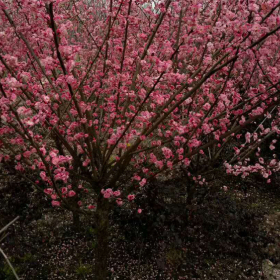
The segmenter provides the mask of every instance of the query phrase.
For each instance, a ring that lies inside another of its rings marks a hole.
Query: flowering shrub
[[[278,158],[266,165],[259,158],[259,163],[248,165],[247,154],[257,149],[260,142],[279,134],[278,61],[277,37],[280,19],[276,12],[278,5],[272,1],[247,5],[246,1],[241,1],[236,6],[234,1],[220,2],[167,1],[152,5],[145,1],[114,1],[101,3],[80,1],[71,4],[67,1],[39,1],[35,2],[21,1],[21,3],[1,2],[1,54],[0,58],[1,88],[1,161],[14,161],[17,170],[26,176],[32,170],[40,175],[42,184],[54,201],[53,205],[68,204],[67,200],[88,188],[98,194],[105,188],[104,198],[115,197],[107,190],[118,191],[118,203],[128,195],[128,201],[134,196],[118,188],[125,169],[132,164],[134,172],[131,183],[139,190],[144,186],[148,178],[172,169],[179,165],[187,167],[198,153],[207,158],[216,157],[208,150],[217,145],[218,151],[227,142],[245,133],[246,142],[241,148],[235,147],[236,160],[242,159],[237,166],[226,165],[228,172],[245,176],[252,172],[260,172],[267,177],[274,171],[280,170]],[[261,127],[260,132],[244,133],[247,125],[268,119]],[[77,189],[77,185],[86,183],[87,188]],[[277,140],[273,139],[270,146],[272,151]],[[72,190],[68,192],[74,179],[75,183]]]
[[[119,205],[132,200],[149,179],[165,172],[175,172],[178,165],[187,170],[193,159],[199,157],[211,162],[221,153],[225,145],[238,138],[245,138],[246,143],[235,149],[232,160],[226,163],[227,172],[244,176],[252,172],[261,172],[268,180],[271,172],[279,170],[279,161],[276,155],[272,162],[262,162],[259,147],[265,141],[271,141],[271,151],[276,146],[279,133],[279,32],[280,26],[279,5],[276,0],[264,1],[177,1],[167,0],[154,3],[144,0],[116,0],[94,1],[45,0],[31,1],[0,1],[0,106],[1,114],[0,139],[1,161],[14,163],[19,173],[28,180],[32,179],[29,174],[37,174],[41,177],[34,185],[45,189],[45,193],[51,197],[53,206],[63,206],[73,211],[90,211],[105,198]],[[121,187],[129,167],[132,171],[129,189]],[[248,158],[256,150],[260,162],[249,164]],[[247,129],[249,125],[258,127],[252,134]]]

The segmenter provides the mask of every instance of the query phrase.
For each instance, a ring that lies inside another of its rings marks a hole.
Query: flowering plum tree
[[[276,155],[267,163],[261,156],[260,145],[268,140],[272,152],[278,142],[280,113],[279,100],[280,74],[280,28],[279,3],[274,0],[171,0],[161,1],[133,0],[106,0],[102,1],[74,0],[8,0],[0,1],[0,107],[1,113],[0,140],[1,162],[12,163],[22,176],[46,193],[52,200],[52,205],[65,207],[74,213],[91,212],[95,215],[97,228],[96,279],[105,279],[108,242],[108,218],[110,207],[134,200],[149,179],[165,172],[175,172],[177,167],[187,170],[196,156],[211,162],[220,155],[226,144],[241,138],[245,144],[234,149],[231,160],[225,163],[228,173],[245,176],[253,172],[260,172],[267,180],[273,171],[279,171],[279,161]],[[249,155],[257,152],[257,161],[250,163]]]

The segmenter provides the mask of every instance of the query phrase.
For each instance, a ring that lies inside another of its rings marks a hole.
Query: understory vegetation
[[[141,215],[130,207],[118,208],[111,212],[112,229],[110,233],[110,258],[108,267],[110,272],[108,279],[245,279],[263,279],[262,264],[265,259],[270,259],[274,264],[280,261],[277,230],[280,226],[280,214],[280,208],[279,177],[275,176],[272,184],[268,187],[260,177],[251,177],[242,182],[235,177],[216,174],[216,180],[207,188],[203,186],[196,189],[196,195],[191,205],[186,206],[185,185],[181,178],[148,184],[145,191],[151,199],[147,201],[143,198],[134,202],[144,209]],[[0,199],[1,225],[3,226],[15,216],[20,215],[20,220],[9,229],[7,237],[3,240],[1,246],[8,254],[18,274],[24,279],[40,280],[75,279],[94,279],[93,263],[95,258],[94,250],[96,245],[94,221],[87,217],[82,217],[80,229],[73,228],[72,215],[62,209],[53,209],[49,202],[39,193],[35,191],[26,192],[27,183],[15,180],[1,189]],[[0,279],[14,279],[14,275],[2,257],[0,264]],[[271,224],[267,224],[268,217]]]

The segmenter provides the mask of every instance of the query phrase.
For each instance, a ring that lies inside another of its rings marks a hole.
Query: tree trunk
[[[193,197],[194,199],[195,189],[196,189],[194,185],[190,184],[188,184],[187,187],[187,202],[186,200],[187,206],[191,206],[192,205]]]
[[[96,218],[96,237],[95,260],[95,280],[106,280],[107,275],[108,273],[107,269],[109,252],[109,215],[109,201],[100,196],[97,203]]]
[[[74,211],[72,211],[73,219],[73,227],[76,231],[77,230],[80,228],[80,217],[79,213],[78,213]]]
[[[186,221],[188,222],[192,219],[193,211],[193,200],[195,195],[196,187],[192,183],[188,182],[187,185],[187,192],[186,209]]]

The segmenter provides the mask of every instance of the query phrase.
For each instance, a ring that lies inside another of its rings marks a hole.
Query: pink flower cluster
[[[121,192],[119,190],[115,191],[114,191],[110,188],[103,190],[102,188],[101,192],[103,195],[103,197],[108,199],[112,197],[117,197],[121,195]]]

